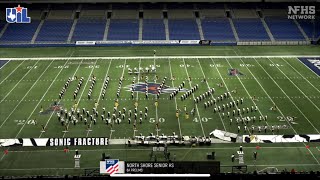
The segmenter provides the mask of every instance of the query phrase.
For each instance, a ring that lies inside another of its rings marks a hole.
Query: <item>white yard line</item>
[[[0,102],[1,103],[5,100],[3,99],[7,99],[5,98],[17,87],[15,86],[19,86],[18,85],[24,78],[25,77],[31,72],[31,69],[32,71],[34,67],[39,61],[39,60],[31,67],[33,68],[30,68],[27,72],[26,74],[25,72],[25,74],[16,84],[6,95]]]
[[[55,113],[54,111],[53,111],[50,116],[44,127],[46,128],[48,125],[52,117]],[[77,68],[72,76],[73,77],[74,77],[79,68],[82,63],[83,59],[79,64]],[[42,136],[43,132],[41,132],[39,136],[39,138]],[[74,50],[70,56],[71,57],[74,53],[75,52]],[[59,104],[60,103],[62,99],[60,99],[58,103]],[[56,78],[58,77],[57,75]]]
[[[277,55],[270,56],[268,55],[252,56],[237,56],[239,55],[233,56],[158,56],[154,58],[161,59],[167,59],[171,58],[175,60],[186,59],[195,59],[197,58],[202,59],[202,58],[206,59],[210,58],[214,59],[215,58],[219,59],[224,58],[287,58],[306,57],[316,57],[314,58],[320,57],[320,53],[319,55]],[[0,58],[3,60],[52,60],[94,60],[113,59],[149,59],[155,56],[145,56],[117,57],[116,56],[110,57],[99,57],[95,56],[97,57],[71,57],[73,58],[67,57],[48,57],[26,58]]]
[[[159,123],[158,118],[158,107],[157,106],[155,107],[156,111],[156,123]],[[154,55],[154,66],[156,69],[156,60]],[[159,131],[157,130],[156,134],[157,132],[157,136],[159,136]],[[154,81],[156,84],[156,77]],[[154,95],[155,97],[156,97],[156,95]],[[155,99],[156,99],[156,98],[155,98]]]
[[[230,91],[230,94],[231,100],[235,102],[234,97],[233,99],[232,93],[229,89],[222,76],[215,63],[213,59],[210,60],[213,62],[213,63],[219,75],[221,80],[222,80],[224,85],[226,88],[229,93]],[[248,132],[250,136],[251,134],[249,127],[248,126]],[[236,103],[235,104],[236,109],[240,109]],[[241,111],[240,114],[241,119],[243,118],[242,115]],[[248,124],[244,121],[241,122],[244,122],[245,126],[246,125]]]
[[[54,60],[47,66],[47,67],[33,84],[30,88],[25,94],[19,102],[7,117],[2,123],[0,126],[1,129],[3,126],[10,117],[21,103],[21,101],[22,103],[24,99],[29,93],[37,83],[38,81],[47,70],[53,62]]]
[[[181,129],[180,118],[179,117],[177,118],[178,122],[180,135],[180,139],[182,137],[182,133]],[[168,59],[169,61],[169,66],[171,75],[170,79],[173,77],[171,64],[170,59]],[[174,97],[175,105],[176,109],[178,109],[176,98],[177,97]],[[171,80],[172,84],[172,87],[175,87],[173,81],[174,80]]]
[[[109,73],[110,65],[111,67],[112,60],[110,60],[108,68],[102,84],[99,96],[97,102],[98,106],[99,105],[100,99],[103,89],[105,82]],[[88,137],[88,136],[90,132],[91,131],[87,131],[86,137]],[[90,123],[90,128],[92,124],[92,120]]]
[[[195,104],[196,109],[200,124],[203,134],[204,137],[206,137],[203,127],[202,122],[198,108],[197,104]],[[183,61],[186,72],[188,79],[190,77],[188,73],[188,72],[184,58]],[[192,87],[192,85],[189,79],[187,80],[189,83],[191,89]],[[192,93],[193,99],[195,99],[194,93]]]
[[[316,131],[316,132],[320,134],[320,132],[318,130],[310,121],[300,109],[285,92],[280,86],[272,77],[264,68],[265,67],[261,66],[259,62],[255,59],[254,59],[256,62],[264,71],[270,78],[278,87],[282,92],[290,101],[296,108],[304,117],[309,123]],[[268,94],[267,95],[270,97]],[[270,99],[272,100],[271,97]]]
[[[319,134],[320,134],[319,132],[309,120],[301,111],[294,103],[287,95],[279,85],[263,67],[263,66],[260,65],[256,59],[254,59],[264,71],[273,81],[278,87],[288,98],[292,103],[300,112],[308,121],[314,128]],[[308,150],[313,157],[320,166],[320,163],[314,155],[310,150],[309,148]],[[288,123],[296,134],[298,134],[296,130],[292,127],[292,126],[288,121]],[[283,115],[281,116],[285,117],[283,113],[282,114],[281,110],[278,111]],[[270,98],[270,99],[272,102],[274,101]],[[306,145],[305,143],[302,144]],[[261,84],[260,86],[262,87]],[[267,95],[270,97],[268,94]],[[264,89],[263,87],[262,89]]]
[[[239,81],[244,88],[244,89],[248,95],[250,97],[252,97],[252,95],[250,95],[250,94],[245,86],[239,77],[240,76],[236,76]],[[263,118],[264,116],[261,112],[259,107],[258,110],[258,111]],[[230,63],[226,57],[226,60],[230,67],[232,68],[231,64]],[[249,99],[251,99],[251,100],[254,105],[257,106],[257,105],[252,98]],[[267,125],[268,127],[269,125],[267,121],[266,119],[265,122]],[[241,58],[240,60],[243,62]],[[272,134],[274,134],[273,131]]]
[[[80,96],[77,102],[78,105],[78,107],[81,100],[81,96],[82,97],[85,91],[85,89],[90,79],[90,77],[91,77],[93,72],[95,68],[95,66],[97,62],[97,60],[96,60],[94,65],[93,66],[91,71],[87,79],[86,83]],[[70,124],[72,123],[70,121],[67,125],[67,129],[68,129]],[[65,131],[62,137],[63,139],[65,136],[67,131]]]
[[[36,85],[38,81],[48,69],[50,67],[54,60],[53,60],[42,73],[38,78],[37,80],[32,86],[25,94],[23,98],[22,98],[18,104],[13,110],[3,123],[1,124],[0,128],[1,128],[11,115],[16,109],[20,104],[24,98],[28,95],[32,88]],[[15,137],[16,139],[24,127],[27,122],[27,121],[32,115],[34,111],[33,111],[23,125]],[[0,160],[1,162],[3,158],[4,158],[5,154],[4,153]],[[10,148],[9,146],[8,150]],[[42,98],[44,97],[43,95]],[[39,102],[38,105],[40,102],[39,100]]]
[[[0,67],[0,70],[10,62],[12,60],[5,60],[7,61],[4,65]]]
[[[286,74],[277,66],[274,66],[291,82],[305,97],[315,106],[313,107],[317,107],[316,108],[320,113],[320,108],[315,104],[314,103],[312,100],[309,100],[311,99],[307,96],[306,95],[292,80],[288,78]],[[268,60],[274,64],[274,62],[270,59],[268,57]]]
[[[317,91],[320,93],[320,90],[317,88],[308,80],[297,70],[289,63],[285,60],[282,58],[280,58],[284,61],[296,72],[305,80]]]
[[[126,67],[126,60],[127,62],[126,58],[123,66],[123,71],[121,77],[121,79],[124,75],[124,74]],[[111,139],[113,131],[116,131],[111,128],[110,132],[109,139]],[[114,122],[110,122],[113,123],[114,126],[114,124],[116,122],[112,121]],[[120,97],[121,95],[121,89],[120,91]],[[121,86],[122,88],[122,85]],[[112,126],[112,127],[113,127],[113,126]]]
[[[206,77],[202,67],[198,58],[197,59],[198,63],[200,67],[204,78],[206,79]],[[225,131],[227,131],[227,130],[224,123],[220,113],[218,113],[223,126]],[[206,85],[207,83],[208,90],[211,89],[209,85],[207,79],[206,81]],[[216,105],[215,103],[215,107],[218,109],[217,103]],[[212,93],[211,96],[213,98],[214,98]]]
[[[25,61],[22,61],[13,71],[0,82],[0,85],[9,77],[22,65]],[[10,61],[6,63],[7,65]],[[0,68],[1,69],[3,66]]]
[[[141,61],[141,57],[139,60],[138,75],[137,80],[137,84],[139,84],[140,78],[140,71]],[[136,97],[136,102],[140,101],[139,100],[138,95],[139,97],[139,93],[137,90]],[[135,137],[135,134],[137,130],[133,129],[133,137]]]

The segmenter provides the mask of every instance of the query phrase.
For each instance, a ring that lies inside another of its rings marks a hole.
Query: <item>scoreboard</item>
[[[215,174],[220,173],[220,162],[218,161],[198,161],[168,162],[135,162],[125,161],[125,165],[124,169],[125,173],[132,174],[185,174],[189,173],[198,174]]]

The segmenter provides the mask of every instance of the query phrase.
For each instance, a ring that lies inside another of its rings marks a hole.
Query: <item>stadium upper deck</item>
[[[72,43],[76,41],[141,40],[209,40],[217,42],[265,41],[303,41],[307,42],[320,38],[320,23],[319,19],[314,20],[296,20],[288,19],[288,14],[287,5],[281,4],[265,4],[245,3],[239,4],[235,3],[231,4],[212,3],[184,4],[173,3],[165,4],[128,4],[21,4],[21,6],[28,8],[28,14],[32,19],[31,24],[10,24],[5,22],[4,16],[1,17],[0,28],[0,43]],[[14,7],[18,5],[12,4],[7,7]]]

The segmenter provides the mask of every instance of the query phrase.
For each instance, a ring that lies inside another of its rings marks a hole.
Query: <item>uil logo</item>
[[[18,7],[10,8],[6,8],[6,21],[9,23],[29,23],[31,22],[31,18],[27,16],[27,8],[21,7],[19,4]]]

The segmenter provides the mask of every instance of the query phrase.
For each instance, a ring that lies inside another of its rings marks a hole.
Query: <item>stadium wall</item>
[[[78,41],[74,43],[51,43],[31,44],[15,43],[9,44],[0,44],[0,47],[5,48],[24,47],[28,48],[33,47],[67,47],[86,46],[95,47],[116,46],[255,46],[286,45],[309,45],[312,43],[305,41],[277,41],[273,42],[269,41],[259,41],[237,42],[216,42],[208,40],[173,40],[169,41],[163,40],[148,40],[144,41]]]

